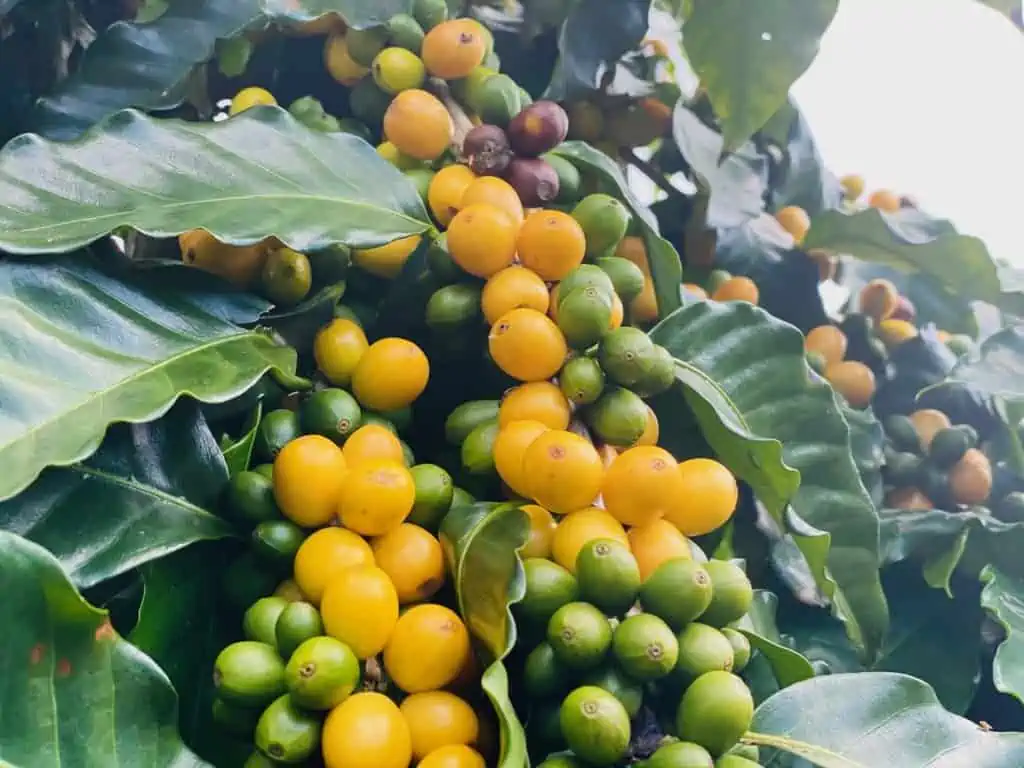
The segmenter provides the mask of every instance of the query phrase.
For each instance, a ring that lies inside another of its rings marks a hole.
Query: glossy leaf
[[[125,225],[155,237],[173,236],[200,226],[232,244],[253,244],[272,234],[297,250],[310,250],[338,243],[356,246],[377,245],[427,229],[429,218],[412,183],[364,141],[349,134],[312,132],[278,107],[259,107],[217,124],[152,119],[135,111],[119,112],[76,143],[54,143],[29,135],[14,139],[0,153],[0,247],[12,252],[31,254],[73,250]]]
[[[507,673],[502,662],[516,642],[516,629],[509,607],[525,595],[525,576],[517,551],[526,542],[529,532],[528,518],[517,504],[478,504],[452,508],[441,525],[440,538],[454,583],[460,613],[472,633],[487,652],[489,666],[484,672],[482,684],[498,715],[501,734],[501,755],[499,768],[523,768],[528,765],[525,733],[509,699]]]
[[[931,688],[920,680],[901,674],[878,672],[821,676],[784,689],[757,708],[751,728],[744,741],[770,747],[804,759],[822,768],[872,768],[883,765],[905,768],[951,768],[962,765],[974,768],[1015,768],[1024,763],[1024,734],[988,732],[970,721],[944,710]],[[780,755],[769,763],[776,768],[795,768],[799,763],[792,758]]]
[[[680,287],[682,280],[682,267],[680,257],[674,246],[659,234],[658,223],[651,211],[631,192],[628,183],[617,165],[603,153],[583,142],[572,141],[564,143],[554,152],[570,161],[586,173],[595,175],[616,194],[628,207],[640,226],[645,245],[660,317],[665,317],[681,306]]]
[[[559,58],[555,66],[552,79],[545,93],[545,98],[564,100],[585,97],[600,89],[602,78],[609,69],[614,70],[618,61],[625,53],[638,47],[648,31],[648,20],[651,4],[650,0],[627,0],[611,3],[600,0],[581,0],[572,6],[561,28],[558,40]]]
[[[1005,396],[1011,398],[1019,397],[1021,393],[1021,380],[1024,375],[1024,328],[1015,326],[1003,329],[985,340],[979,349],[960,361],[954,369],[950,378],[975,387],[989,394]]]
[[[780,635],[776,620],[778,605],[777,595],[765,590],[755,590],[753,603],[749,612],[741,621],[738,626],[751,642],[752,647],[761,653],[768,661],[780,688],[814,677],[814,671],[809,661],[796,651],[787,646]]]
[[[202,542],[143,567],[144,594],[137,622],[129,637],[130,641],[156,661],[172,681],[180,701],[179,728],[188,744],[204,758],[217,765],[240,765],[251,751],[251,745],[233,739],[211,721],[211,707],[215,697],[212,681],[213,663],[220,649],[241,638],[241,615],[227,604],[219,587],[235,553],[223,542]]]
[[[894,214],[884,214],[872,208],[853,213],[831,210],[814,217],[804,245],[808,249],[819,248],[852,256],[863,261],[885,264],[907,272],[923,272],[932,276],[943,286],[967,299],[974,299],[996,303],[1000,300],[1001,290],[996,268],[984,243],[979,238],[959,234],[949,221],[932,218],[916,210],[904,209]]]
[[[295,352],[275,345],[267,335],[237,327],[224,316],[236,319],[247,311],[252,322],[266,306],[239,294],[233,297],[164,291],[141,278],[119,281],[80,261],[35,262],[0,261],[0,299],[2,306],[0,399],[5,403],[0,421],[0,500],[20,492],[48,465],[68,466],[94,453],[110,424],[118,422],[140,423],[159,418],[183,393],[205,402],[224,402],[247,390],[268,370],[294,371]]]
[[[0,570],[4,575],[5,597],[0,617],[5,627],[4,672],[0,682],[0,740],[6,765],[51,768],[70,766],[153,766],[157,768],[196,768],[208,765],[185,747],[177,733],[178,698],[166,676],[151,659],[116,635],[104,612],[92,607],[78,594],[53,556],[41,547],[14,534],[0,530]]]
[[[983,570],[981,576],[984,585],[981,595],[981,605],[1004,629],[1006,636],[995,652],[992,664],[993,681],[997,690],[1011,695],[1024,703],[1024,578],[1009,576],[990,564]]]
[[[248,470],[263,408],[262,402],[259,402],[247,421],[244,432],[238,439],[233,441],[223,449],[223,456],[228,470],[231,475]]]
[[[309,20],[329,12],[337,12],[356,27],[386,21],[392,14],[409,11],[410,0],[286,0],[176,0],[152,22],[120,21],[103,30],[85,52],[80,67],[51,93],[38,101],[28,121],[32,130],[49,138],[66,140],[76,138],[92,126],[121,109],[133,107],[145,110],[163,110],[177,106],[185,100],[188,81],[195,68],[213,57],[217,41],[236,37],[249,28],[262,26],[272,21],[288,22]]]
[[[693,0],[693,9],[686,19],[684,45],[688,59],[699,76],[723,128],[726,152],[737,149],[772,117],[786,102],[790,87],[807,69],[817,54],[821,38],[836,12],[839,0],[763,0],[753,6],[743,0]]]
[[[0,504],[0,515],[4,529],[22,536],[46,548],[58,559],[69,578],[80,588],[86,588],[176,551],[198,540],[222,538],[231,534],[230,526],[211,512],[228,478],[224,460],[194,401],[182,401],[159,421],[136,425],[118,424],[111,429],[99,450],[84,463],[47,469],[27,490]]]
[[[852,637],[872,657],[885,633],[888,620],[885,599],[879,582],[878,517],[852,457],[850,431],[832,388],[810,373],[804,357],[803,338],[796,330],[745,302],[697,302],[681,309],[652,329],[651,336],[678,359],[677,371],[685,373],[686,396],[715,452],[737,475],[750,484],[777,521],[784,525],[783,513],[787,503],[805,524],[832,537],[827,563],[836,588],[819,578],[819,588],[832,598]],[[693,388],[698,375],[704,379],[700,390]]]
[[[770,206],[773,211],[791,205],[799,206],[812,216],[839,207],[843,195],[839,180],[825,165],[812,133],[808,121],[791,98],[772,119],[781,119],[783,128],[778,144],[784,155],[780,166],[773,172],[770,194]]]

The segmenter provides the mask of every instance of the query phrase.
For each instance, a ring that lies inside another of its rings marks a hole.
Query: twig
[[[447,109],[453,122],[454,130],[451,144],[457,155],[461,157],[463,144],[466,136],[474,126],[472,122],[460,104],[455,100],[447,83],[439,78],[429,78],[426,84],[426,89],[438,98]]]
[[[664,174],[647,161],[638,157],[633,149],[622,146],[619,150],[620,156],[628,163],[634,166],[666,193],[670,198],[689,206],[690,202],[689,197],[674,186]]]

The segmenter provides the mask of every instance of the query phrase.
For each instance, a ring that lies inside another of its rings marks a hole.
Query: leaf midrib
[[[51,426],[56,422],[80,410],[85,406],[134,381],[179,360],[225,343],[232,342],[248,336],[270,340],[265,336],[257,332],[244,330],[240,333],[220,337],[200,345],[189,348],[183,352],[173,355],[154,365],[145,367],[123,379],[119,380],[115,385],[92,393],[85,400],[81,401],[69,410],[63,410],[50,419],[38,423],[29,429],[20,433],[13,439],[0,445],[0,456],[12,446],[43,429]],[[183,393],[179,393],[170,401],[173,401]]]
[[[194,200],[153,207],[144,210],[172,211],[229,202],[244,202],[260,200],[296,200],[306,203],[321,203],[335,205],[341,205],[378,212],[384,212],[427,229],[430,225],[399,211],[359,202],[358,200],[324,195],[314,195],[298,193],[277,193],[273,194],[238,195]],[[62,229],[109,220],[118,220],[122,217],[130,218],[131,214],[124,211],[88,217],[74,218],[56,223],[12,230],[17,234],[25,235],[46,232],[56,232]],[[154,230],[148,231],[139,227],[133,227],[146,234],[157,234],[163,230]],[[9,239],[4,242],[15,242]]]

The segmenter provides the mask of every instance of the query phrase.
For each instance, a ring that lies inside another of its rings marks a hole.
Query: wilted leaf
[[[516,630],[509,607],[525,595],[525,576],[517,551],[527,540],[529,529],[528,518],[517,504],[479,504],[452,508],[442,523],[440,538],[454,583],[460,612],[471,632],[487,651],[489,665],[484,673],[482,683],[498,715],[501,734],[501,756],[499,768],[523,768],[527,763],[527,750],[524,730],[508,697],[508,678],[502,662],[516,642]]]
[[[0,247],[15,253],[49,253],[73,250],[125,225],[157,238],[175,235],[201,226],[231,244],[253,244],[272,234],[297,250],[311,250],[338,243],[356,246],[377,245],[428,229],[429,217],[413,184],[363,140],[344,132],[330,134],[308,130],[281,108],[259,107],[217,124],[152,119],[132,110],[111,117],[81,141],[71,144],[48,142],[30,134],[14,139],[0,153]]]
[[[117,636],[104,613],[85,602],[62,572],[56,559],[41,547],[11,533],[0,530],[0,570],[4,575],[3,623],[5,627],[4,670],[0,683],[0,752],[6,765],[57,768],[76,766],[152,766],[156,768],[196,768],[207,765],[185,747],[177,733],[178,699],[166,676],[151,659]]]
[[[932,218],[914,209],[905,209],[893,214],[883,214],[872,207],[855,213],[848,213],[838,210],[827,211],[813,218],[804,245],[807,249],[818,248],[842,254],[848,254],[863,261],[880,263],[909,272],[921,272],[931,275],[943,286],[964,298],[999,303],[1001,290],[996,268],[983,241],[975,237],[959,234],[949,221]]]
[[[215,539],[230,535],[230,528],[211,512],[227,479],[227,470],[218,447],[194,401],[182,401],[159,421],[136,425],[117,425],[111,429],[99,450],[83,464],[48,468],[27,490],[0,504],[0,516],[5,530],[26,537],[52,553],[78,588],[89,587],[204,539]]]
[[[676,369],[689,374],[684,381],[688,400],[709,441],[723,462],[753,487],[769,511],[786,528],[783,513],[787,503],[801,520],[832,537],[827,564],[837,588],[819,579],[819,588],[832,598],[851,635],[871,659],[885,633],[888,619],[885,600],[879,581],[878,516],[860,479],[851,448],[851,434],[832,388],[810,373],[805,360],[801,333],[747,303],[696,302],[674,313],[651,331],[651,336],[683,364]],[[772,443],[773,460],[769,464],[761,447]],[[698,374],[706,379],[700,390],[693,388]]]
[[[265,306],[240,294],[236,298],[183,294],[140,283],[119,281],[84,263],[67,260],[33,263],[9,260],[0,262],[1,349],[5,374],[0,381],[0,399],[4,403],[0,423],[0,499],[9,498],[25,488],[48,465],[67,466],[95,452],[111,422],[148,422],[164,414],[183,393],[205,402],[223,402],[246,391],[269,369],[294,371],[295,352],[275,345],[266,335],[240,328],[224,318],[225,306],[235,301],[235,311],[227,313],[236,319],[242,307],[253,307],[252,321]]]
[[[753,5],[743,0],[693,0],[693,10],[685,22],[684,46],[689,60],[700,77],[723,128],[726,152],[737,149],[760,128],[785,104],[791,86],[807,69],[817,54],[821,38],[836,12],[839,0],[763,0]]]
[[[602,181],[616,191],[618,196],[628,207],[640,226],[645,244],[648,262],[655,288],[659,317],[664,317],[681,306],[680,287],[682,279],[682,267],[679,255],[675,248],[659,234],[658,221],[647,207],[642,204],[630,190],[628,183],[619,168],[605,154],[582,142],[572,141],[561,144],[555,152],[572,162],[586,172],[597,175]]]
[[[965,765],[974,768],[1016,768],[1024,763],[1024,734],[990,732],[965,719],[944,710],[929,685],[906,675],[882,672],[822,676],[794,685],[777,693],[757,708],[751,730],[743,740],[799,756],[822,768],[875,768],[884,764],[896,768],[952,768]],[[800,763],[792,757],[780,754],[769,761],[774,768],[794,768]]]

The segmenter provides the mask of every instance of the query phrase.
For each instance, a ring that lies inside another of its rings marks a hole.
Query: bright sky
[[[792,91],[806,115],[827,165],[838,174],[854,172],[865,176],[868,188],[885,187],[913,196],[929,213],[951,219],[962,232],[983,237],[993,255],[1024,266],[1024,90],[1020,87],[1024,66],[1024,35],[1005,19],[972,0],[843,0],[815,63]]]

